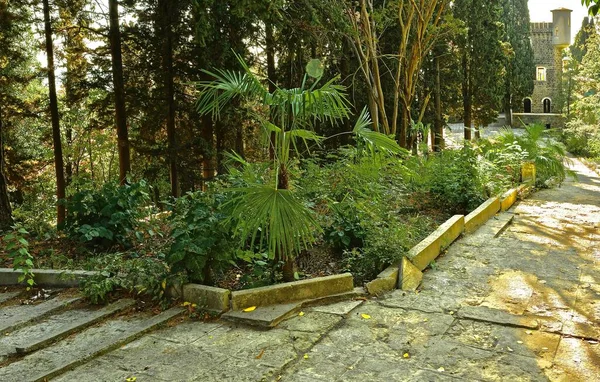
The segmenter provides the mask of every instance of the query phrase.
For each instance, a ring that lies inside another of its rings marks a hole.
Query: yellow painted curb
[[[517,189],[511,189],[502,195],[501,200],[501,210],[502,212],[506,211],[512,207],[516,201],[518,196],[518,192]]]
[[[492,217],[496,215],[496,213],[500,211],[501,205],[499,198],[495,197],[488,200],[481,205],[475,210],[465,217],[465,233],[472,233],[485,223]]]
[[[465,217],[462,215],[456,215],[444,223],[439,228],[409,251],[407,255],[408,258],[415,267],[422,271],[434,260],[439,256],[440,252],[454,242],[463,232],[465,225]]]
[[[350,292],[354,291],[353,276],[349,273],[330,276],[292,282],[269,286],[231,292],[231,302],[233,310],[239,310],[253,306],[266,306],[280,304],[287,304],[292,302],[313,299]]]

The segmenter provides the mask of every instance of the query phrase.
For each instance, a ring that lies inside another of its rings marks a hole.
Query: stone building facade
[[[515,116],[527,121],[543,123],[547,125],[549,120],[554,120],[559,117],[560,110],[558,106],[560,99],[563,63],[562,57],[564,49],[570,45],[571,35],[571,10],[564,8],[552,10],[553,22],[539,22],[531,23],[531,39],[534,52],[534,58],[536,67],[533,94],[523,100],[521,109]]]

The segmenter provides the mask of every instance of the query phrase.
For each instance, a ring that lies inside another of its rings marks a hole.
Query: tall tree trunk
[[[66,217],[66,210],[62,201],[66,196],[65,187],[66,189],[65,180],[64,167],[61,138],[57,96],[56,87],[52,33],[52,28],[50,18],[49,0],[43,0],[43,8],[45,27],[45,38],[48,67],[48,73],[50,108],[52,124],[52,130],[56,180],[57,212],[57,227],[63,225]]]
[[[438,152],[444,150],[444,135],[442,114],[441,91],[441,75],[439,57],[436,57],[436,74],[435,97],[435,118],[433,131],[432,144],[433,151]]]
[[[505,126],[511,126],[511,128],[513,123],[512,116],[512,104],[511,95],[510,84],[507,84],[507,92],[505,95],[504,100],[505,122]]]
[[[265,23],[265,39],[267,62],[268,92],[272,94],[276,91],[276,76],[275,53],[275,44],[273,32],[273,27],[271,22],[268,19]],[[275,133],[274,132],[270,134],[269,156],[272,161],[275,156]],[[271,122],[273,122],[272,117],[271,118]]]
[[[471,87],[470,84],[470,72],[468,62],[467,53],[464,53],[462,60],[463,72],[463,77],[462,92],[463,100],[464,122],[464,140],[470,141],[472,137],[472,133],[471,129],[472,125],[472,96],[470,92]]]
[[[126,115],[125,98],[121,45],[121,38],[119,26],[118,0],[109,0],[110,36],[110,44],[112,63],[113,81],[115,96],[115,114],[118,142],[119,166],[119,180],[122,185],[126,183],[128,174],[131,170],[130,147],[128,132]]]
[[[173,30],[172,26],[174,18],[174,7],[173,0],[162,0],[161,7],[164,19],[164,30],[165,36],[163,50],[163,69],[165,72],[165,81],[164,85],[165,89],[168,108],[167,125],[167,130],[170,172],[171,194],[174,198],[179,196],[178,177],[177,149],[176,132],[176,106],[174,84],[173,49]]]
[[[4,173],[4,156],[3,133],[4,135],[3,127],[2,110],[2,106],[0,103],[0,232],[6,230],[10,229],[13,223],[12,212],[8,194],[7,183]]]

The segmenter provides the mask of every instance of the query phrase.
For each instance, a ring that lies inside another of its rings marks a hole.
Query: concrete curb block
[[[499,198],[495,197],[496,198],[491,198],[482,204],[475,210],[465,217],[465,233],[471,233],[478,229],[482,225],[488,221],[491,217],[495,216],[497,212],[499,212],[501,208],[501,204]]]
[[[290,303],[296,301],[315,299],[322,297],[350,292],[354,291],[353,276],[349,273],[330,276],[287,283],[232,292],[231,295],[231,309],[238,310],[253,306],[264,306]]]
[[[462,215],[456,215],[447,221],[426,238],[410,250],[407,255],[412,264],[422,271],[434,260],[439,256],[440,252],[451,244],[463,233],[465,226],[465,217]]]
[[[91,277],[96,276],[101,272],[76,270],[59,270],[33,269],[34,279],[36,285],[44,287],[69,288],[78,287],[81,281]],[[17,278],[22,274],[20,271],[9,268],[0,268],[0,286],[21,285],[25,283],[19,283]]]
[[[414,291],[418,288],[422,281],[423,277],[423,272],[413,265],[411,261],[404,257],[401,264],[400,272],[399,289],[407,291]]]
[[[196,284],[185,284],[182,288],[182,297],[184,301],[196,304],[201,308],[221,313],[229,310],[231,290]]]
[[[518,192],[517,189],[511,189],[502,195],[500,199],[501,207],[500,211],[504,212],[508,210],[513,206],[516,201],[518,196]]]
[[[400,268],[401,264],[397,264],[389,267],[380,273],[377,278],[367,283],[366,283],[365,287],[369,294],[372,295],[377,296],[385,292],[390,291],[396,289],[398,285],[399,273]]]

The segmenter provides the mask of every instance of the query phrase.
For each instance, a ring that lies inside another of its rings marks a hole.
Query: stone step
[[[53,299],[34,305],[16,305],[0,308],[0,333],[4,334],[10,331],[15,330],[30,323],[31,322],[42,318],[54,312],[81,300],[81,297],[63,297],[59,296]]]
[[[136,339],[171,319],[184,313],[186,309],[179,307],[174,307],[153,317],[137,316],[129,319],[123,318],[107,321],[98,326],[92,327],[47,347],[30,354],[18,361],[10,364],[0,369],[0,381],[18,381],[23,382],[30,381],[35,382],[48,380],[92,359],[122,346]]]
[[[0,304],[4,303],[16,297],[22,293],[20,292],[3,292],[1,293],[0,294]]]
[[[131,299],[123,299],[100,309],[76,309],[53,315],[30,326],[26,326],[16,331],[0,337],[0,358],[5,357],[12,356],[16,354],[26,354],[41,348],[52,342],[56,341],[69,335],[84,329],[115,314],[135,305],[135,300]]]

